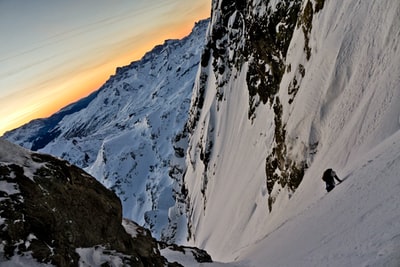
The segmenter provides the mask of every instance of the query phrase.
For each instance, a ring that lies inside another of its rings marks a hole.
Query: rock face
[[[248,98],[248,103],[246,107],[248,118],[253,128],[257,128],[260,110],[270,110],[268,117],[273,119],[262,123],[269,124],[273,131],[272,135],[268,132],[268,140],[271,136],[273,145],[265,150],[271,150],[264,156],[266,186],[270,212],[279,192],[283,187],[291,195],[301,183],[306,165],[306,158],[292,158],[288,151],[286,139],[286,127],[283,117],[284,104],[280,98],[279,91],[284,74],[291,71],[292,66],[286,62],[289,46],[296,28],[301,28],[304,33],[305,42],[304,46],[305,60],[309,60],[311,51],[308,44],[308,36],[311,29],[311,21],[314,14],[323,8],[324,1],[319,1],[314,5],[309,1],[247,1],[247,3],[231,0],[215,0],[212,4],[212,16],[206,46],[202,54],[201,69],[192,101],[189,120],[186,129],[193,136],[194,131],[202,132],[198,137],[191,137],[193,150],[199,148],[200,159],[204,168],[201,190],[204,200],[210,176],[207,172],[211,173],[210,158],[216,144],[213,132],[218,126],[217,118],[226,102],[232,101],[229,96],[234,86],[238,85],[235,90],[244,90],[248,91],[240,98]],[[298,82],[295,77],[289,91],[290,98],[289,105],[293,102],[297,92]],[[207,93],[214,95],[216,99],[209,109],[204,106]],[[292,67],[304,77],[305,68],[301,65]],[[202,112],[208,114],[205,119],[200,117]]]
[[[122,208],[119,198],[111,191],[107,189],[95,179],[77,167],[69,164],[65,161],[46,155],[31,153],[0,139],[0,174],[1,218],[0,235],[3,258],[10,259],[14,255],[30,255],[38,261],[45,263],[51,263],[57,266],[77,266],[83,256],[77,253],[84,248],[100,249],[105,254],[115,254],[123,263],[134,266],[162,266],[166,264],[166,260],[159,253],[156,240],[152,238],[150,232],[142,229],[133,237],[127,233],[122,225]],[[106,260],[101,264],[107,264]]]

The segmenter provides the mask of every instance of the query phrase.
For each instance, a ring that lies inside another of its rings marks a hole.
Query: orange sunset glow
[[[95,2],[98,7],[85,3],[75,8],[82,8],[76,11],[69,5],[60,4],[65,13],[50,15],[44,13],[47,9],[60,9],[55,2],[41,0],[31,4],[31,9],[26,8],[28,18],[32,24],[27,24],[26,32],[10,32],[7,37],[8,26],[24,14],[7,15],[13,12],[22,12],[17,2],[0,2],[0,27],[0,31],[6,33],[5,38],[8,42],[1,44],[0,55],[0,135],[34,119],[47,117],[69,104],[78,100],[96,90],[114,73],[116,68],[139,59],[156,45],[161,44],[167,39],[179,39],[189,34],[195,22],[210,15],[211,0],[198,0],[188,3],[182,0],[172,0],[154,4],[144,1],[122,1],[120,6],[104,1]],[[64,20],[70,18],[68,12],[75,15],[84,14],[70,22]],[[94,8],[98,9],[92,19],[91,13]]]

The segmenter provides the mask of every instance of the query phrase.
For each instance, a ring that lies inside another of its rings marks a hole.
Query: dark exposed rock
[[[250,97],[249,102],[249,118],[253,118],[255,109],[260,103],[273,102],[274,96],[278,92],[280,83],[285,70],[285,60],[288,48],[301,10],[301,0],[291,1],[281,1],[273,8],[268,6],[265,13],[258,13],[253,10],[262,10],[267,3],[263,2],[247,2],[231,0],[213,1],[213,20],[210,35],[202,57],[202,66],[206,67],[212,54],[212,65],[217,81],[217,100],[222,101],[224,93],[224,86],[231,76],[233,68],[240,69],[244,62],[248,62],[248,70],[246,79]],[[257,95],[261,101],[256,100]]]
[[[40,262],[51,263],[57,266],[78,266],[79,257],[76,248],[87,248],[102,249],[103,253],[119,255],[124,263],[131,266],[164,266],[168,263],[160,254],[157,248],[157,241],[152,238],[148,230],[142,229],[134,238],[127,233],[122,225],[122,210],[120,201],[114,193],[103,186],[92,177],[80,169],[63,161],[50,156],[31,153],[31,158],[27,158],[24,165],[0,162],[0,180],[3,185],[7,183],[9,189],[0,191],[1,199],[0,203],[1,211],[0,215],[5,224],[1,226],[0,237],[4,246],[4,258],[10,258],[16,254],[31,252],[33,257]],[[28,170],[35,170],[32,175]]]
[[[282,116],[283,108],[278,97],[277,96],[273,107],[275,115],[274,119],[275,127],[274,137],[275,143],[271,153],[266,157],[266,168],[265,166],[267,188],[269,195],[268,200],[269,210],[272,211],[272,206],[275,201],[275,196],[272,192],[277,183],[283,188],[286,186],[290,192],[294,192],[301,182],[304,176],[305,164],[303,163],[297,163],[291,160],[287,155],[287,149],[285,141],[286,135],[285,125],[282,122]]]
[[[246,48],[247,56],[250,60],[249,69],[247,76],[247,83],[249,88],[250,98],[250,106],[249,117],[252,117],[255,109],[258,104],[254,101],[254,97],[258,95],[263,103],[269,102],[272,103],[275,95],[278,92],[280,83],[285,70],[284,62],[286,57],[288,47],[292,37],[300,10],[301,1],[280,1],[274,10],[269,7],[266,14],[258,16],[251,15],[247,16],[246,23],[248,26]],[[254,9],[253,5],[250,10]]]
[[[305,40],[305,44],[304,51],[305,51],[307,60],[309,60],[311,56],[311,49],[309,45],[310,34],[312,29],[312,22],[314,11],[312,5],[312,4],[309,0],[306,4],[303,12],[299,19],[299,23],[298,26],[301,26],[304,36]]]

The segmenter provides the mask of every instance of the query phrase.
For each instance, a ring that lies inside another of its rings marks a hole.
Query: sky
[[[150,51],[155,45],[163,43],[167,39],[182,38],[190,32],[196,21],[210,16],[211,0],[97,0],[72,0],[68,1],[48,0],[25,1],[21,0],[0,0],[0,135],[33,119],[47,117],[67,105],[98,89],[115,71],[116,67],[123,66],[141,58],[145,52]]]

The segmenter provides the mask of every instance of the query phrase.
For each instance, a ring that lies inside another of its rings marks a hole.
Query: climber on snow
[[[338,178],[338,177],[335,172],[330,168],[326,170],[325,171],[323,174],[322,179],[326,184],[326,188],[327,192],[329,192],[333,189],[334,189],[336,183],[335,182],[335,178],[340,184],[342,181],[342,180]]]

